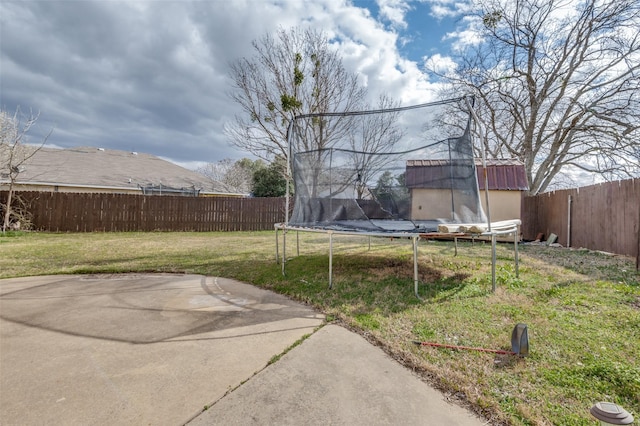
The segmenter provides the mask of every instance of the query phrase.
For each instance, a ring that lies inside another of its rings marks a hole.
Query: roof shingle
[[[213,182],[202,175],[150,154],[86,147],[63,149],[46,148],[42,147],[25,165],[25,169],[18,177],[18,183],[29,184],[76,185],[115,188],[135,188],[160,185],[175,188],[193,188],[208,192],[216,192]]]

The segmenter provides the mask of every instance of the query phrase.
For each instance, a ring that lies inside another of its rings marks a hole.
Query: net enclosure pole
[[[332,264],[333,244],[333,232],[328,231],[329,237],[329,289],[332,289]]]
[[[492,232],[491,234],[492,256],[492,269],[491,267],[492,275],[492,292],[494,292],[495,294],[496,288],[496,234]]]
[[[516,229],[514,233],[514,250],[515,264],[515,268],[516,278],[519,278],[519,256],[518,247],[519,227],[516,227]]]
[[[294,124],[295,120],[295,116],[290,119],[287,129],[286,139],[287,143],[286,173],[285,204],[285,229],[289,222],[290,198],[290,190],[291,170],[292,152],[293,152],[291,143],[292,131]]]
[[[291,172],[292,150],[291,139],[293,126],[295,121],[295,115],[290,120],[287,129],[286,137],[287,147],[286,170],[285,183],[286,181],[285,196],[285,221],[283,229],[283,246],[282,269],[283,277],[285,274],[286,252],[286,241],[287,227],[289,223],[290,199],[290,186]]]
[[[282,232],[283,236],[283,240],[282,257],[282,264],[281,262],[282,268],[282,273],[283,277],[285,274],[286,254],[286,236],[287,232],[286,225]]]
[[[488,175],[487,171],[485,150],[481,143],[480,149],[482,162],[484,183],[485,193],[485,200],[487,208],[486,210],[487,219],[488,231],[491,232],[491,219],[490,212],[489,195]],[[481,140],[483,136],[483,126],[469,101],[468,97],[466,97],[465,100],[467,106],[478,128],[478,132]]]
[[[276,265],[279,261],[279,237],[278,233],[279,233],[278,225],[276,223],[275,228],[275,255]]]
[[[488,172],[487,174],[485,148],[481,145],[480,149],[481,153],[483,172],[486,209],[488,231],[491,235],[492,253],[492,291],[495,292],[496,288],[496,235],[493,231],[492,233],[489,197]],[[482,124],[475,111],[470,103],[468,98],[465,98],[466,104],[477,126],[480,139],[482,139],[484,133]]]
[[[418,260],[417,262],[418,256],[418,242],[419,236],[415,236],[412,238],[413,242],[413,246],[414,280],[414,292],[415,296],[419,299],[421,299],[419,295],[418,288]]]

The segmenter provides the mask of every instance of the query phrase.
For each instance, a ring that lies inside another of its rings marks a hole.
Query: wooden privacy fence
[[[31,192],[17,192],[17,196],[23,200],[32,216],[33,225],[36,230],[72,232],[117,231],[244,231],[273,230],[273,223],[284,222],[285,198],[250,198],[155,196],[151,195]],[[566,246],[586,248],[633,256],[640,260],[640,178],[541,194],[523,198],[522,229],[524,239],[534,240],[539,232],[547,237],[552,233],[558,234],[558,242]],[[6,201],[7,191],[0,191],[0,203]]]
[[[273,230],[273,224],[284,221],[285,202],[283,198],[192,197],[94,193],[31,192],[19,192],[15,194],[25,203],[32,216],[33,229],[58,232],[131,231],[248,231]],[[5,203],[7,192],[0,192],[0,200]]]
[[[534,240],[538,233],[543,233],[546,239],[552,232],[558,236],[558,242],[565,246],[598,250],[640,258],[640,178],[632,179],[546,193],[524,198],[522,228],[524,239]]]

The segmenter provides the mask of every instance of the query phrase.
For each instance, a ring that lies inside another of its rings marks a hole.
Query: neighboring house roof
[[[463,185],[466,185],[465,181],[474,175],[467,174],[470,164],[462,160],[453,163],[447,160],[408,160],[407,164],[406,185],[410,188],[441,188],[445,182],[448,187],[452,171],[460,183],[457,189],[462,189]],[[490,190],[529,190],[524,164],[518,160],[512,159],[486,159],[488,185]],[[475,158],[476,172],[479,187],[482,191],[485,186],[484,171],[481,160]]]
[[[184,168],[155,156],[148,154],[89,147],[81,147],[65,149],[43,148],[38,150],[25,164],[17,179],[17,184],[72,186],[131,190],[146,187],[160,187],[192,189],[207,193],[225,192],[219,190],[213,182],[199,173]]]

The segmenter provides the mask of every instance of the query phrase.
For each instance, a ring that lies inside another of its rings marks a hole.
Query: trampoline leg
[[[285,276],[286,253],[286,236],[287,232],[286,228],[284,229],[283,230],[283,240],[282,259],[282,275]]]
[[[329,289],[332,289],[332,237],[333,233],[329,231]]]
[[[421,299],[419,295],[418,288],[418,238],[420,237],[413,237],[413,250],[414,272],[414,292],[415,296],[419,299]]]
[[[492,252],[492,292],[495,292],[496,288],[496,234],[492,234],[491,236]]]
[[[296,235],[297,251],[297,256],[299,256],[300,255],[299,250],[299,233],[300,232],[296,231]]]
[[[279,237],[278,233],[279,231],[276,227],[275,232],[275,237],[276,241],[275,248],[275,259],[276,263],[279,263]]]
[[[516,278],[519,278],[519,263],[518,242],[518,232],[516,229],[514,239],[514,248],[515,264],[515,268]]]
[[[457,256],[458,254],[458,238],[456,237],[454,237],[454,248],[455,246],[454,256]]]

